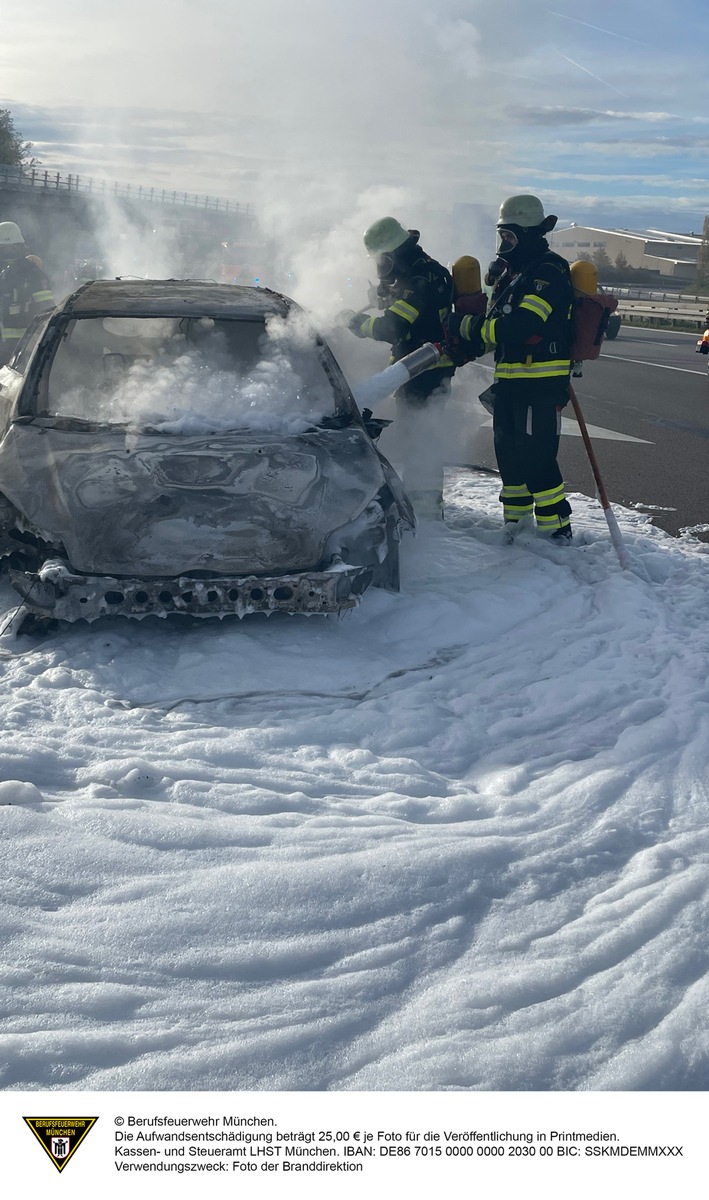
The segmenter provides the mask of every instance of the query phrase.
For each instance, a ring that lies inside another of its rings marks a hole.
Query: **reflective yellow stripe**
[[[568,514],[562,516],[558,510],[559,506],[566,500],[565,486],[563,482],[555,487],[534,493],[535,511],[537,525],[542,528],[561,528],[570,524]],[[548,511],[555,507],[557,508],[556,512]]]
[[[518,520],[524,516],[531,515],[533,511],[533,498],[526,484],[514,485],[507,484],[502,486],[499,498],[503,503],[503,515],[506,520]]]
[[[537,509],[536,516],[536,522],[539,527],[563,527],[570,524],[569,517],[562,517],[558,514],[548,515],[541,515]]]
[[[549,303],[539,296],[534,294],[529,294],[524,296],[519,306],[521,309],[525,309],[532,312],[540,317],[545,322],[552,313],[552,307]]]
[[[528,497],[531,501],[532,497],[526,484],[518,485],[503,485],[500,495],[500,499],[504,500],[513,497]]]
[[[520,519],[525,516],[531,515],[533,511],[533,506],[531,502],[527,505],[518,504],[514,505],[506,504],[503,505],[503,516],[506,521],[515,521]]]
[[[496,345],[496,327],[497,317],[486,319],[481,326],[481,336],[486,345],[491,348]]]
[[[552,360],[536,363],[497,363],[495,370],[495,378],[500,379],[535,378],[560,377],[570,374],[571,365],[570,360]]]
[[[372,316],[364,319],[360,327],[361,336],[373,336],[374,322],[376,318]]]
[[[47,301],[53,301],[54,297],[52,291],[46,289],[44,290],[39,290],[33,293],[33,299],[36,303]]]
[[[419,311],[403,300],[400,299],[390,306],[389,312],[401,317],[412,324],[420,315]]]
[[[18,329],[9,327],[2,327],[2,336],[3,340],[17,340],[23,336],[25,332],[25,328]]]
[[[9,306],[9,313],[12,315],[18,315],[22,310],[22,306],[19,304],[14,304]]]
[[[565,499],[565,487],[563,483],[556,487],[545,491],[534,493],[534,498],[537,505],[546,507],[559,502]]]

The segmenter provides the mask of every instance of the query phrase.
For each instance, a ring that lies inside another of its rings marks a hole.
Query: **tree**
[[[614,266],[617,271],[623,271],[627,269],[629,264],[627,259],[622,250],[616,255]]]
[[[33,159],[31,153],[33,147],[31,143],[23,141],[22,134],[15,129],[13,118],[9,110],[0,109],[0,165],[17,166],[24,166],[33,165],[37,160]]]
[[[608,268],[612,266],[611,261],[604,247],[602,246],[594,251],[591,260],[599,270]]]

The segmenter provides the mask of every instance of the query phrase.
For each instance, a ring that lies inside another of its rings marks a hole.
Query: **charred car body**
[[[374,445],[380,424],[364,420],[333,354],[292,300],[268,290],[195,281],[99,281],[87,283],[30,328],[10,363],[0,371],[0,555],[9,560],[10,578],[27,611],[37,619],[92,620],[105,614],[144,615],[183,612],[205,616],[270,611],[329,613],[353,607],[370,584],[397,589],[399,539],[416,520],[397,474]]]

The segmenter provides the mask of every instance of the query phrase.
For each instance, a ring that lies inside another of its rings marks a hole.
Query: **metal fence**
[[[17,190],[34,189],[66,194],[74,193],[86,196],[111,197],[140,202],[156,203],[179,207],[187,207],[228,214],[252,215],[251,205],[232,200],[159,188],[139,186],[84,177],[77,174],[64,174],[37,168],[26,168],[0,165],[0,189]]]
[[[703,305],[705,309],[709,308],[709,296],[702,296],[690,293],[684,293],[676,291],[662,291],[652,288],[648,285],[641,287],[618,286],[611,284],[604,284],[602,290],[619,298],[633,299],[645,301],[659,300],[665,302],[669,301],[688,302]]]

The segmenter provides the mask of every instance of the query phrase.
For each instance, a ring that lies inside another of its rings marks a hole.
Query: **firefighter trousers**
[[[561,424],[561,409],[568,400],[568,389],[563,390],[558,385],[544,390],[539,388],[540,380],[531,385],[524,381],[496,383],[495,390],[493,425],[495,451],[502,482],[501,498],[505,520],[515,521],[534,512],[539,530],[552,532],[569,525],[571,508],[566,498],[563,478],[557,461]]]

